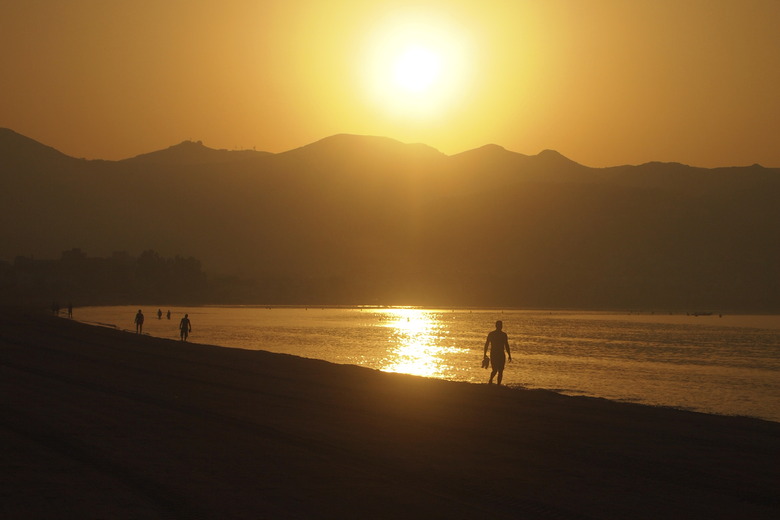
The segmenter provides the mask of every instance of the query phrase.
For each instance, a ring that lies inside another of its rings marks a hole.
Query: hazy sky
[[[337,133],[381,135],[407,142],[424,142],[450,155],[492,142],[527,155],[554,148],[575,161],[595,167],[656,161],[676,161],[699,166],[780,165],[780,0],[453,0],[408,2],[401,0],[0,0],[0,127],[7,127],[77,157],[119,159],[164,148],[190,138],[215,148],[285,151]]]

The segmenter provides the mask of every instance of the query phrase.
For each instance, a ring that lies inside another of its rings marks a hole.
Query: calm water
[[[368,308],[358,309],[322,308],[195,307],[172,309],[171,320],[156,318],[157,307],[142,307],[146,317],[144,333],[178,340],[178,322],[185,312],[189,314],[193,329],[190,341],[244,349],[258,349],[369,367],[380,370],[483,384],[490,374],[480,366],[485,338],[497,319],[504,320],[504,330],[508,333],[514,360],[505,370],[504,382],[510,386],[547,389],[570,395],[584,395],[731,415],[746,415],[780,422],[780,316],[729,316],[645,315],[538,311],[438,310],[411,308]],[[138,307],[80,307],[73,312],[78,320],[134,330],[133,319]]]

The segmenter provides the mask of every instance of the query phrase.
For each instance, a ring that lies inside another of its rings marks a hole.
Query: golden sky
[[[120,159],[164,148],[185,140],[201,140],[211,148],[284,151],[339,133],[389,136],[404,142],[423,142],[450,155],[491,143],[528,155],[552,148],[583,164],[596,167],[669,160],[705,167],[759,164],[780,168],[780,0],[445,0],[437,1],[371,0],[0,0],[0,127],[7,127],[76,157]]]

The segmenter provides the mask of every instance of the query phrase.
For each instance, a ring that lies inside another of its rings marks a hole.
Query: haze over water
[[[503,319],[515,360],[506,367],[504,382],[512,387],[553,390],[568,395],[582,395],[729,415],[746,415],[780,422],[780,316],[717,315],[707,316],[630,314],[576,312],[473,310],[442,310],[415,308],[308,308],[214,307],[172,308],[171,320],[156,318],[157,307],[142,307],[146,318],[143,332],[159,337],[178,339],[178,322],[186,311],[194,327],[189,341],[254,350],[266,350],[346,364],[355,364],[379,370],[484,384],[489,373],[480,366],[485,338],[497,319]],[[137,306],[91,307],[76,309],[76,319],[131,330]]]

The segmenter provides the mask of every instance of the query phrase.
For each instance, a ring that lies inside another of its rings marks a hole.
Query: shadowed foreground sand
[[[780,424],[752,419],[715,416],[553,394],[424,379],[268,353],[227,349],[152,338],[15,310],[0,311],[0,518],[302,518],[647,519],[780,518]]]

